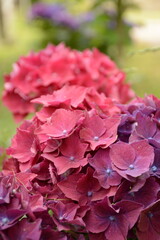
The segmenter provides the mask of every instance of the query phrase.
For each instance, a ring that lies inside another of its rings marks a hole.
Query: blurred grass
[[[138,96],[144,97],[145,94],[153,94],[158,97],[160,97],[160,50],[156,51],[152,51],[140,53],[139,51],[143,49],[148,48],[148,46],[142,45],[138,45],[138,44],[127,50],[127,55],[130,55],[131,51],[135,54],[130,56],[126,57],[124,69],[128,72],[127,77],[128,81],[131,83],[133,88]]]

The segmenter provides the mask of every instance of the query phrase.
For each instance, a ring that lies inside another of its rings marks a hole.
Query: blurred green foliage
[[[39,43],[39,47],[41,48],[45,47],[48,42],[56,44],[62,41],[66,43],[69,46],[73,48],[82,50],[88,48],[96,47],[102,51],[109,54],[112,58],[117,60],[122,59],[123,52],[124,46],[132,42],[129,33],[130,30],[134,24],[128,21],[126,15],[129,10],[137,7],[132,0],[92,0],[94,1],[86,0],[76,0],[68,1],[60,0],[58,1],[47,1],[53,4],[62,4],[66,8],[69,13],[75,14],[75,19],[78,15],[80,19],[83,14],[92,14],[93,16],[92,21],[82,24],[78,27],[74,29],[60,25],[48,18],[41,17],[35,18],[34,24],[39,27],[43,32],[43,36]],[[84,8],[79,7],[80,5],[85,6]],[[46,1],[42,1],[45,3]]]
[[[138,96],[144,97],[145,94],[152,94],[158,97],[160,97],[160,92],[159,88],[160,80],[160,69],[159,65],[160,59],[160,49],[158,48],[153,48],[140,44],[138,45],[132,45],[132,49],[131,47],[127,49],[126,57],[125,62],[124,71],[127,71],[127,78],[132,85],[133,88]]]

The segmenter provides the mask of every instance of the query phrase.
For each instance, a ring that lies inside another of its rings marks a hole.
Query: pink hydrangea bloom
[[[123,103],[131,99],[134,95],[134,94],[129,85],[124,82],[125,78],[125,75],[110,58],[96,49],[90,50],[85,50],[82,52],[76,50],[72,50],[63,44],[59,44],[58,46],[50,45],[43,50],[36,53],[32,52],[28,56],[22,57],[14,64],[12,72],[9,75],[5,76],[5,81],[3,97],[3,102],[10,110],[18,121],[29,113],[35,112],[37,105],[29,101],[44,94],[51,93],[65,85],[76,85],[88,87],[93,87],[100,92],[104,92],[105,95]]]

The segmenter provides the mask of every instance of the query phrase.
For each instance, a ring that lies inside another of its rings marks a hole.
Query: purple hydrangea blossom
[[[73,29],[77,29],[84,23],[92,21],[94,17],[93,13],[89,13],[78,16],[75,16],[69,13],[63,4],[52,4],[40,3],[36,3],[36,5],[35,3],[30,11],[29,16],[30,19],[46,19],[50,20],[53,24],[67,27]]]

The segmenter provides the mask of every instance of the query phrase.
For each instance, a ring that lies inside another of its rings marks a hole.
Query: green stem
[[[0,37],[3,39],[5,39],[6,36],[5,35],[4,19],[3,16],[2,4],[2,0],[0,0]]]
[[[117,45],[118,55],[119,58],[120,60],[123,53],[124,39],[123,21],[123,11],[124,13],[123,4],[123,0],[116,0],[116,11],[117,13],[116,20],[117,25],[118,39]]]

